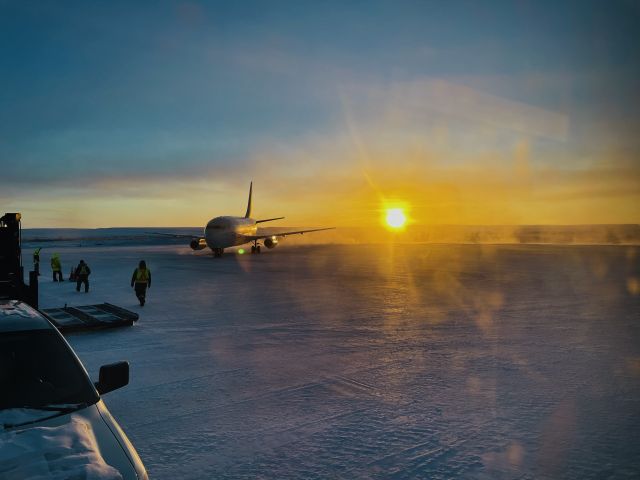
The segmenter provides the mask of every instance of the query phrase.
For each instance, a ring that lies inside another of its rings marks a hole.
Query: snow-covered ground
[[[41,308],[108,301],[139,312],[142,319],[132,328],[67,335],[94,379],[100,365],[127,358],[131,364],[131,384],[103,398],[136,447],[153,479],[256,478],[395,478],[576,478],[640,478],[640,248],[628,247],[428,245],[283,247],[254,256],[229,253],[222,260],[181,246],[60,248],[48,244],[42,253]],[[92,268],[90,293],[77,293],[70,283],[51,283],[47,261],[54,250],[60,253],[65,274],[82,257]],[[139,307],[128,281],[139,259],[146,259],[154,278],[146,307]]]

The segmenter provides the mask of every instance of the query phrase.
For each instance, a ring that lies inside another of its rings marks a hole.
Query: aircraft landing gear
[[[215,258],[219,258],[222,257],[224,250],[223,248],[215,248],[214,247],[213,252]]]
[[[251,253],[254,254],[259,254],[260,252],[260,245],[257,244],[257,241],[254,241],[254,245],[252,245],[251,249]]]

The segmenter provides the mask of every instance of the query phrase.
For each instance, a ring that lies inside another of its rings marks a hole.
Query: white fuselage
[[[246,235],[252,236],[256,234],[257,228],[256,221],[250,218],[229,216],[221,216],[213,219],[208,222],[204,231],[204,236],[207,246],[211,249],[221,249],[241,245],[250,241],[245,238]]]

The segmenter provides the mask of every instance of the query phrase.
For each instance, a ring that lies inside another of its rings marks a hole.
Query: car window
[[[37,407],[55,404],[76,403],[94,404],[98,399],[85,372],[81,367],[73,354],[55,331],[48,330],[9,332],[0,335],[0,409],[24,407]]]

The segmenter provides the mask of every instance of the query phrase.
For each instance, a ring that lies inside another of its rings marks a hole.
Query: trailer
[[[105,329],[118,327],[131,326],[138,320],[139,315],[136,313],[121,307],[106,302],[101,304],[91,305],[41,309],[40,312],[47,318],[63,333],[91,330]]]

